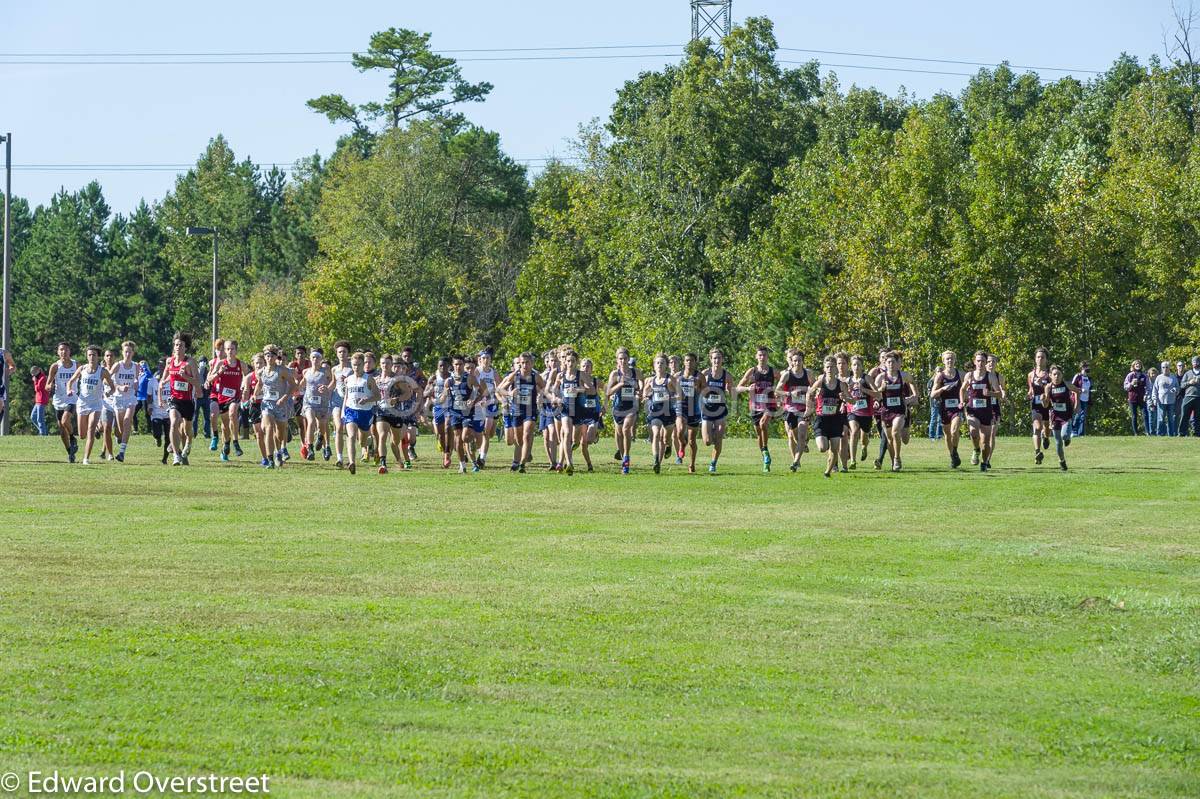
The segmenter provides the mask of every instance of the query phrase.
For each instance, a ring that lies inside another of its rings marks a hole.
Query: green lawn
[[[639,443],[633,476],[619,476],[606,444],[597,475],[511,474],[504,468],[463,476],[436,468],[429,436],[416,472],[349,476],[318,462],[267,474],[248,461],[223,466],[205,449],[186,470],[162,467],[142,435],[124,465],[67,466],[56,439],[0,438],[0,770],[269,774],[275,796],[560,796],[1197,797],[1200,785],[1200,446],[1194,439],[1083,438],[1070,448],[1072,472],[1033,465],[1028,439],[1002,439],[991,474],[946,469],[943,445],[915,441],[901,474],[865,471],[823,479],[816,447],[799,474],[762,474],[752,444],[738,441],[717,477],[646,469],[647,446]]]

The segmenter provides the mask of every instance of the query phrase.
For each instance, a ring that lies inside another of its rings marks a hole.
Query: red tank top
[[[188,361],[178,361],[172,356],[167,359],[167,372],[171,399],[188,400],[192,399],[192,387],[185,374]]]
[[[223,359],[220,363],[217,379],[213,384],[213,395],[222,402],[234,401],[238,396],[243,378],[243,366],[240,360],[233,362]]]

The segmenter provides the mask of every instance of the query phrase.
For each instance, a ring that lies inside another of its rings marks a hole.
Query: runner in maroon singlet
[[[956,366],[956,354],[948,350],[942,353],[943,366],[935,374],[930,394],[931,399],[937,400],[951,467],[958,468],[961,463],[958,453],[962,415],[961,393],[962,373]]]
[[[1053,364],[1050,368],[1050,382],[1046,385],[1044,396],[1046,405],[1049,409],[1049,423],[1054,435],[1061,470],[1066,471],[1068,467],[1065,458],[1065,447],[1069,446],[1071,438],[1070,427],[1076,405],[1076,396],[1080,390],[1072,383],[1064,382],[1062,368]]]
[[[892,454],[892,471],[897,472],[903,468],[900,454],[902,445],[909,442],[908,410],[916,404],[918,398],[910,376],[900,369],[900,354],[896,351],[889,351],[885,361],[885,369],[876,379],[876,388],[882,396],[881,407],[881,416],[888,441],[888,446]]]
[[[867,449],[872,422],[874,418],[876,405],[875,400],[879,396],[874,387],[873,380],[864,371],[865,362],[862,356],[854,355],[851,359],[851,373],[848,382],[850,398],[848,418],[850,433],[851,460],[849,468],[855,469],[859,459],[866,463],[868,456]],[[861,446],[861,458],[857,457]]]
[[[960,392],[960,400],[965,409],[970,435],[974,449],[971,463],[979,465],[981,471],[986,472],[990,467],[990,460],[994,445],[994,431],[995,417],[991,400],[999,390],[999,385],[994,375],[987,368],[988,355],[982,351],[976,351],[973,358],[975,368],[962,377]]]
[[[756,351],[756,365],[747,370],[734,391],[739,393],[750,392],[749,407],[752,422],[756,432],[758,445],[763,458],[763,471],[767,473],[770,469],[769,436],[770,424],[776,412],[775,388],[777,380],[776,370],[768,363],[770,351],[766,346],[759,346]]]
[[[1030,401],[1035,462],[1040,465],[1044,459],[1043,450],[1049,447],[1049,409],[1045,402],[1045,388],[1050,380],[1048,366],[1048,351],[1042,346],[1035,351],[1035,366],[1027,375],[1027,397]]]
[[[796,348],[789,348],[787,352],[788,368],[782,371],[776,389],[777,394],[781,397],[788,443],[792,458],[790,469],[794,472],[798,470],[808,434],[807,407],[807,393],[812,381],[811,374],[805,367],[802,353]]]

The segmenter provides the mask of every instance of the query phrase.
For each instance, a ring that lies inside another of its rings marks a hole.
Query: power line
[[[174,172],[196,168],[197,163],[118,163],[96,164],[71,163],[67,164],[13,164],[14,171],[45,172]],[[575,162],[583,160],[580,156],[548,156],[544,157],[510,158],[514,162],[530,164],[542,164],[554,161],[567,162]],[[292,171],[296,169],[293,162],[252,162],[253,166],[260,169],[276,168],[282,171]]]
[[[989,67],[996,67],[999,63],[947,59],[901,56],[845,51],[820,50],[812,49],[780,47],[780,51],[859,57],[863,57],[893,60]],[[1093,74],[1103,74],[1102,70],[1021,65],[1011,64],[1011,68],[1038,71],[1074,72],[1081,72]],[[947,74],[963,74],[961,73],[943,73]]]
[[[361,51],[345,50],[341,51],[279,51],[173,52],[96,52],[0,53],[0,58],[18,58],[31,57],[64,58],[99,57],[110,58],[165,57],[222,57],[342,55],[349,56]],[[582,46],[439,49],[438,53],[522,52],[546,52],[626,49],[651,49],[682,48],[682,44],[671,44],[639,45],[604,45]]]

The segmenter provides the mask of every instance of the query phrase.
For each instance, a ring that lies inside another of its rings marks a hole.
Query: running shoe
[[[827,479],[831,477],[831,470],[827,469],[827,470],[823,472],[823,476]]]
[[[443,461],[442,468],[447,470],[450,466],[450,457],[448,453],[444,453],[443,457]]]
[[[331,447],[325,446],[322,451],[323,460],[327,461],[331,459],[332,454]]]
[[[764,450],[763,455],[763,460],[764,466],[768,467],[769,472],[769,467],[772,463],[771,458],[769,451]]]
[[[239,442],[235,439],[233,443],[233,448],[236,456],[241,457],[243,456],[243,451],[241,447]]]
[[[74,449],[69,448],[67,451],[69,463],[76,463],[76,454]],[[165,453],[164,456],[164,464],[165,462]]]
[[[683,459],[682,455],[677,455],[676,459],[675,461],[677,465],[681,465],[683,463]]]
[[[857,464],[857,460],[852,460],[849,465],[849,469],[852,470],[856,470]]]
[[[1060,460],[1060,468],[1063,472],[1068,470],[1067,462],[1064,460]]]
[[[660,459],[655,459],[653,467],[654,474],[660,474],[661,470]]]
[[[260,466],[264,467],[265,468],[267,467],[270,461],[266,458],[265,457],[260,460]]]
[[[218,436],[212,436],[210,440],[209,447],[210,451],[216,451],[218,446]]]
[[[348,467],[348,470],[351,475],[355,475],[356,473],[356,466],[354,463],[350,463]]]
[[[223,462],[228,462],[230,459],[229,453],[227,448],[221,451],[220,460]]]
[[[519,464],[515,461],[511,463],[510,470],[510,471],[514,473],[518,471]]]
[[[790,471],[794,473],[798,471],[799,466],[799,462],[793,462],[790,466]]]
[[[711,461],[708,467],[708,473],[715,474],[717,470],[716,463],[715,461]]]
[[[378,474],[382,475],[386,475],[388,472],[386,465],[380,465],[378,469]]]
[[[336,461],[336,468],[340,470],[344,468],[344,464],[342,459],[338,458]]]
[[[306,454],[305,460],[310,461],[314,461],[316,456],[315,448],[313,449],[309,449]]]
[[[82,465],[86,466],[91,465],[89,459],[85,456],[82,460]]]
[[[162,464],[165,465],[167,464],[168,454],[164,449],[164,451],[162,457]]]
[[[971,463],[973,465],[980,465],[980,449],[975,449],[972,454]]]
[[[981,472],[986,472],[988,467],[987,463],[986,462],[982,462],[979,464],[979,468]]]
[[[882,458],[876,458],[873,462],[873,466],[875,471],[880,471],[882,467]]]
[[[846,473],[848,472],[848,468],[844,465],[840,467],[840,472],[842,473]]]
[[[895,458],[892,465],[892,471],[897,472],[901,471],[902,467],[901,459]]]
[[[868,451],[865,445],[862,450],[861,457],[858,459],[865,463],[869,458]],[[804,450],[807,451],[807,446]]]
[[[1069,447],[1071,442],[1071,436],[1067,436],[1063,437],[1062,442],[1064,447]]]
[[[116,457],[117,462],[124,462],[124,454],[123,452],[119,452]]]
[[[190,466],[188,454],[184,453],[181,457],[181,462],[183,466]]]
[[[522,464],[524,463],[520,464],[517,471],[522,474],[526,473],[526,468],[524,464]]]
[[[618,461],[622,459],[622,457],[620,452],[619,450],[614,453],[613,459]]]
[[[570,476],[574,474],[574,470],[573,465],[568,465],[564,471],[566,475]]]
[[[473,464],[472,469],[471,468],[472,473],[479,473],[481,470],[481,468],[477,462]]]
[[[302,459],[308,460],[309,450],[307,444],[301,444],[300,454]]]
[[[589,463],[588,462],[587,468],[587,472],[592,473],[594,470],[593,464]]]
[[[407,460],[405,460],[403,464],[403,469],[406,470],[411,470],[412,466],[411,461]]]
[[[285,460],[290,460],[290,455],[288,451],[286,446],[282,448],[280,453],[282,457],[282,460],[287,461]]]
[[[621,473],[624,475],[628,475],[630,472],[630,468],[627,463],[623,463],[621,469]]]
[[[689,464],[688,470],[689,474],[695,474],[696,470],[694,465]]]
[[[1035,463],[1039,465],[1043,462],[1044,458],[1044,453],[1039,450],[1035,452]]]
[[[765,474],[770,472],[770,466],[769,459],[764,459],[762,470]]]
[[[459,472],[460,474],[464,474],[466,473],[466,469],[465,462],[460,461],[459,464]]]
[[[172,455],[172,466],[178,466],[182,465],[180,457],[177,455]]]
[[[1047,436],[1043,435],[1041,441],[1042,449],[1048,449],[1049,445],[1049,440]]]
[[[408,451],[410,458],[414,461],[418,459],[417,455],[415,451],[415,445],[410,446]]]

